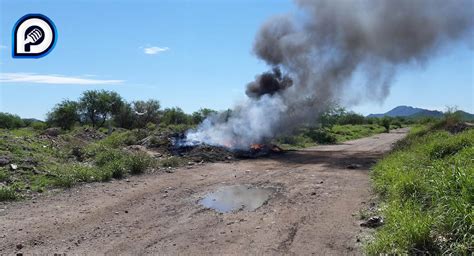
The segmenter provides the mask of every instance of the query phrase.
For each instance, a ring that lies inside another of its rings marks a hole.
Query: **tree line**
[[[89,125],[95,128],[103,127],[107,125],[128,129],[143,128],[150,124],[164,126],[190,126],[199,124],[210,115],[218,112],[207,108],[203,108],[190,114],[185,113],[181,108],[175,107],[162,109],[160,102],[158,100],[150,99],[145,101],[141,100],[126,102],[117,92],[102,90],[89,90],[82,93],[79,99],[75,101],[71,100],[64,100],[53,107],[47,114],[46,123],[33,119],[22,119],[18,116],[6,113],[0,113],[0,128],[5,128],[9,129],[29,126],[40,129],[47,127],[59,127],[66,130],[70,130],[76,125]],[[415,122],[430,122],[432,118],[413,119],[401,117],[391,118],[392,117],[375,118],[371,118],[349,111],[342,107],[334,105],[318,118],[317,126],[322,127],[330,127],[334,125],[379,124],[389,129],[390,125],[397,127],[403,124],[409,124]],[[224,118],[228,118],[232,114],[231,109],[222,113]]]
[[[144,128],[149,124],[169,126],[170,125],[195,125],[200,123],[208,116],[217,112],[206,107],[194,112],[190,115],[185,113],[181,108],[175,107],[162,109],[159,101],[152,99],[145,101],[140,100],[129,102],[125,101],[118,93],[112,91],[100,90],[89,90],[84,92],[77,101],[69,100],[65,100],[55,105],[51,111],[47,113],[46,125],[52,127],[60,127],[67,130],[72,129],[76,124],[85,125],[90,125],[95,128],[99,128],[108,125],[127,129],[140,128]],[[22,119],[18,116],[6,113],[0,113],[0,128],[17,128],[31,125],[26,119]]]

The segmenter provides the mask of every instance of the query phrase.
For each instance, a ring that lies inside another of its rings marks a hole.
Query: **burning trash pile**
[[[225,146],[216,146],[204,144],[198,142],[190,143],[187,139],[184,133],[178,133],[171,136],[169,151],[174,155],[184,156],[193,160],[214,161],[219,161],[230,160],[236,158],[255,158],[272,154],[278,154],[284,152],[281,148],[273,144],[251,144],[247,149],[238,149],[229,144]]]

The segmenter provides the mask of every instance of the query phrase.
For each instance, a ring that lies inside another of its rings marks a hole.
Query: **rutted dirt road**
[[[111,254],[261,254],[311,254],[322,255],[361,254],[355,238],[361,232],[357,214],[370,197],[370,182],[368,174],[370,166],[388,150],[394,142],[406,135],[407,129],[400,129],[388,134],[382,134],[337,145],[321,146],[286,153],[276,157],[221,163],[208,164],[179,169],[172,173],[142,175],[125,180],[79,186],[65,192],[27,201],[0,205],[0,254],[25,253]],[[276,192],[267,203],[253,212],[240,211],[222,214],[201,206],[197,203],[205,195],[224,185],[244,184],[278,188]],[[346,167],[351,164],[359,164],[355,170]]]

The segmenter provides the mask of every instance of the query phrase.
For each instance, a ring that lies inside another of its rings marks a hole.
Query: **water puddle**
[[[214,192],[207,194],[200,202],[200,204],[208,208],[210,208],[223,213],[241,210],[253,211],[261,206],[270,199],[270,196],[275,192],[275,188],[262,188],[254,187],[246,185],[239,185],[235,186],[229,186],[220,188]]]

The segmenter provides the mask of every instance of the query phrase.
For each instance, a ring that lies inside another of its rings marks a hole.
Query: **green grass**
[[[65,164],[57,166],[52,172],[52,175],[55,177],[52,179],[54,185],[60,187],[66,187],[68,188],[80,182],[92,182],[107,181],[112,178],[112,173],[108,169],[104,168],[99,168],[91,166],[84,165],[73,163],[75,164]]]
[[[160,165],[163,167],[177,167],[183,164],[183,161],[176,157],[173,156],[166,159],[164,159],[160,161]]]
[[[337,142],[341,142],[367,137],[384,132],[385,128],[379,125],[375,124],[366,124],[362,125],[335,125],[330,129],[330,133],[334,134]]]
[[[283,149],[295,149],[313,146],[319,144],[332,144],[366,137],[385,132],[385,128],[383,126],[376,124],[370,124],[354,125],[348,124],[350,125],[334,125],[329,128],[304,128],[302,129],[294,135],[282,137],[277,142]]]
[[[421,253],[442,254],[469,255],[474,252],[474,230],[473,226],[474,210],[474,130],[468,130],[454,135],[442,130],[435,130],[424,127],[415,127],[407,137],[396,145],[395,151],[377,164],[372,173],[373,182],[375,190],[382,198],[382,212],[387,223],[378,230],[373,241],[366,245],[367,253],[372,255],[381,253],[400,254],[416,254]]]

